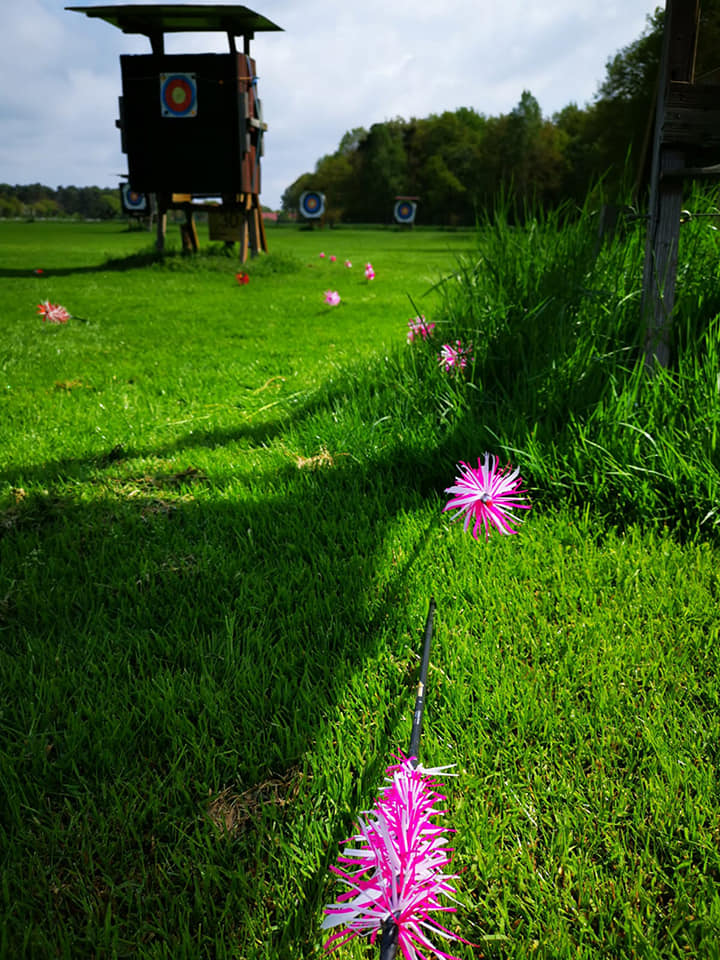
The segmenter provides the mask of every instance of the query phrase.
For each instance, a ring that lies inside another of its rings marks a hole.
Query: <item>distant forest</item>
[[[64,217],[76,217],[80,219],[111,219],[121,214],[121,205],[119,189],[115,190],[93,186],[88,187],[60,186],[54,189],[38,183],[23,186],[0,183],[0,217],[32,217],[41,218]]]
[[[639,38],[607,60],[605,77],[592,103],[581,108],[573,102],[548,119],[530,91],[524,91],[514,110],[491,118],[468,107],[416,119],[399,118],[346,132],[335,152],[318,160],[314,172],[302,174],[282,195],[283,211],[296,210],[301,192],[308,189],[325,193],[327,218],[332,222],[386,222],[391,219],[396,195],[418,196],[418,222],[430,224],[471,224],[503,195],[523,204],[527,200],[550,208],[565,200],[583,201],[592,185],[602,182],[604,196],[625,202],[632,193],[637,199],[648,182],[656,87],[662,44],[664,10],[657,8]],[[720,83],[720,0],[702,0],[695,79],[704,83]]]

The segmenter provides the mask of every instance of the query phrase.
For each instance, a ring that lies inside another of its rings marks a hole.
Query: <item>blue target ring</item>
[[[148,206],[148,199],[146,194],[133,190],[129,184],[126,183],[121,185],[121,195],[123,208],[127,212],[143,212],[147,210]]]
[[[395,220],[399,223],[411,223],[414,221],[416,210],[416,205],[414,202],[406,201],[398,201],[395,206],[394,212]]]
[[[309,219],[317,218],[321,217],[325,209],[325,198],[323,194],[313,191],[304,191],[301,195],[299,201],[299,207],[301,215]]]
[[[161,113],[163,117],[178,118],[193,117],[197,115],[197,82],[195,73],[160,74],[160,89]]]

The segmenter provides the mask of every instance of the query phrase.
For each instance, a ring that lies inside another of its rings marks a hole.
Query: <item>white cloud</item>
[[[582,105],[591,99],[604,76],[605,63],[618,49],[638,38],[655,6],[652,0],[627,0],[622,4],[577,4],[576,0],[551,0],[530,4],[523,0],[412,0],[349,0],[333,5],[317,0],[267,0],[250,6],[285,30],[260,34],[252,42],[268,130],[263,168],[263,202],[277,207],[283,190],[322,155],[334,151],[346,130],[395,117],[420,117],[466,105],[490,116],[511,110],[525,88],[531,90],[547,116],[573,101]],[[115,123],[120,85],[119,54],[150,52],[146,38],[125,34],[101,20],[64,10],[65,0],[14,0],[3,13],[3,97],[0,103],[0,182],[115,186],[118,173],[127,168]],[[214,34],[181,34],[167,37],[167,52],[220,52],[228,49],[225,37]]]

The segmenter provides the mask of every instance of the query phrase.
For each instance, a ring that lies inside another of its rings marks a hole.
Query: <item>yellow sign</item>
[[[209,211],[208,217],[209,231],[209,240],[216,241],[234,242],[242,240],[242,226],[244,222],[244,216],[242,211],[219,211]]]

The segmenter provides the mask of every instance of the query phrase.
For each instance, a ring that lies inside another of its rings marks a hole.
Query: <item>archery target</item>
[[[402,200],[396,203],[394,211],[395,220],[399,223],[411,223],[414,221],[416,209],[416,204],[410,201]]]
[[[299,201],[299,207],[301,215],[309,219],[317,218],[321,217],[325,209],[325,198],[323,194],[313,191],[304,191],[301,195]]]
[[[197,117],[197,82],[195,73],[160,74],[160,89],[161,113],[163,117],[178,118]]]
[[[146,212],[148,208],[148,199],[146,193],[141,193],[133,189],[128,183],[121,184],[121,198],[123,210],[130,213],[139,213]]]

